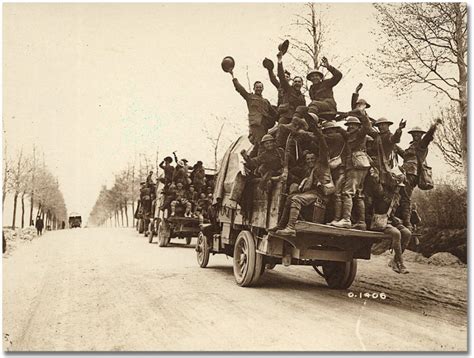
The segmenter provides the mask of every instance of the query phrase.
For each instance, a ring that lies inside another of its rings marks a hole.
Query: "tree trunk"
[[[134,201],[132,198],[132,226],[135,227],[135,208]]]
[[[121,223],[121,227],[125,226],[124,225],[124,221],[123,208],[121,205],[120,207]]]
[[[14,196],[14,203],[13,212],[12,225],[12,229],[15,229],[16,215],[17,205],[18,193],[15,193]]]
[[[128,210],[128,204],[126,201],[124,207],[125,213],[126,223],[126,227],[129,227],[129,223]]]
[[[21,228],[24,228],[24,220],[25,208],[24,199],[25,193],[22,193],[21,198]]]
[[[32,191],[30,199],[30,207],[29,224],[31,227],[33,224],[33,217],[34,201],[34,195]]]
[[[467,151],[468,153],[467,140],[468,131],[467,124],[467,114],[468,110],[467,93],[467,67],[465,63],[464,55],[467,49],[466,48],[467,44],[463,34],[464,21],[461,6],[466,6],[459,3],[454,3],[456,20],[455,33],[455,41],[457,48],[457,62],[459,74],[458,88],[459,96],[459,107],[461,115],[461,147],[465,178],[467,178]]]

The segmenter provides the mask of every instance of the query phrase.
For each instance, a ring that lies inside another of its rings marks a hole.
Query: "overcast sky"
[[[209,166],[213,164],[210,144],[204,132],[218,130],[221,118],[226,118],[229,123],[224,129],[224,146],[234,139],[236,132],[246,133],[246,104],[233,88],[230,76],[222,71],[220,63],[224,56],[232,55],[236,61],[235,74],[245,86],[247,70],[251,82],[262,80],[265,85],[264,96],[276,103],[276,90],[270,83],[261,64],[263,57],[270,57],[276,62],[277,45],[285,34],[292,32],[291,24],[294,13],[305,14],[303,4],[17,4],[4,4],[3,119],[9,153],[19,149],[31,150],[32,142],[45,153],[45,162],[58,178],[69,211],[77,211],[87,218],[102,184],[113,185],[113,175],[143,153],[153,154],[158,150],[161,158],[176,149],[179,156],[194,162],[199,159]],[[440,100],[428,92],[415,92],[408,97],[396,98],[389,83],[382,88],[369,74],[363,59],[376,52],[375,37],[370,33],[378,28],[371,4],[340,4],[330,4],[324,12],[324,18],[330,20],[329,35],[325,53],[331,62],[332,56],[351,57],[344,65],[344,77],[334,91],[339,110],[349,110],[351,92],[359,82],[365,83],[361,95],[372,104],[369,114],[373,117],[385,116],[397,123],[402,118],[408,119],[408,128],[418,124],[427,128]],[[433,149],[428,159],[438,177],[448,169]],[[408,133],[402,136],[402,146],[406,146],[410,139]],[[290,56],[285,56],[284,61],[291,62]]]

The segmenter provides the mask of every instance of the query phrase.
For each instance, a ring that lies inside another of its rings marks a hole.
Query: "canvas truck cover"
[[[244,148],[248,153],[252,147],[252,145],[246,136],[242,136],[230,145],[223,158],[216,178],[213,199],[213,205],[221,201],[224,206],[228,199],[232,189],[232,186],[239,172],[244,173],[243,158],[240,153]]]

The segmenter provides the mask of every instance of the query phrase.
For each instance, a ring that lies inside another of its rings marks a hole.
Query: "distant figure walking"
[[[35,226],[37,230],[37,235],[40,236],[42,235],[42,231],[44,227],[44,223],[42,218],[39,215],[36,219],[36,223]]]

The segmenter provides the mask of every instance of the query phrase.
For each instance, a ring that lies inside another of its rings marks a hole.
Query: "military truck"
[[[82,219],[80,214],[76,213],[71,213],[69,216],[68,223],[69,221],[69,227],[72,228],[80,228],[82,223]]]
[[[281,214],[286,196],[285,191],[288,168],[288,158],[285,159],[285,167],[281,176],[272,178],[273,185],[270,192],[261,191],[258,187],[259,178],[248,177],[243,195],[246,203],[234,209],[229,200],[233,184],[239,172],[244,176],[243,160],[240,154],[241,150],[251,151],[252,146],[246,137],[241,137],[231,145],[224,157],[217,175],[214,193],[214,204],[218,214],[213,222],[203,225],[196,247],[198,265],[203,268],[208,266],[210,254],[223,254],[233,257],[233,270],[236,283],[243,287],[256,285],[264,271],[280,264],[287,265],[308,265],[313,267],[317,273],[323,277],[330,288],[343,289],[350,287],[356,275],[358,259],[370,260],[372,245],[388,238],[384,233],[338,228],[313,222],[313,207],[304,208],[296,225],[296,237],[280,236],[267,231],[276,225]],[[289,152],[287,147],[285,155],[287,157]]]

